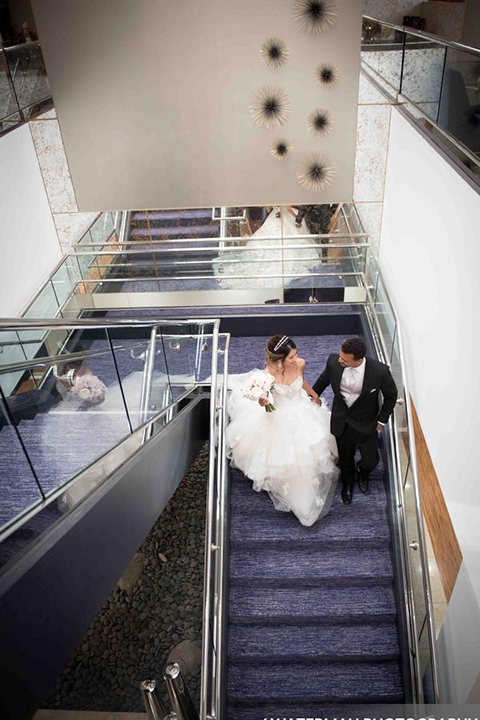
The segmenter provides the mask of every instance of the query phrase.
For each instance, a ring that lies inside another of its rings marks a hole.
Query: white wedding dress
[[[265,371],[255,370],[246,374],[229,376],[229,386],[232,390],[228,403],[228,409],[231,420],[226,432],[227,451],[233,466],[239,468],[252,482],[255,491],[267,490],[277,510],[293,512],[303,525],[310,526],[329,512],[339,475],[335,462],[337,458],[337,448],[335,439],[330,432],[330,412],[326,407],[313,404],[303,389],[303,379],[301,375],[290,385],[275,384],[271,394],[276,410],[268,414],[258,403],[244,398],[242,388],[249,377]]]
[[[225,289],[282,288],[282,274],[291,275],[310,273],[315,266],[322,250],[315,248],[305,248],[301,246],[316,244],[314,238],[302,238],[297,236],[309,234],[309,230],[303,221],[300,227],[295,224],[295,218],[284,208],[276,206],[272,210],[260,228],[249,238],[244,247],[253,251],[228,251],[213,260],[213,269],[220,286]],[[271,247],[282,245],[282,236],[284,246],[296,246],[290,249],[267,250]],[[246,276],[254,275],[259,277],[231,279],[222,276]],[[295,277],[285,277],[286,285]],[[280,277],[267,278],[263,275],[275,275]]]

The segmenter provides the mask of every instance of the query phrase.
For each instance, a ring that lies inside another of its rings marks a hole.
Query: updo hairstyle
[[[289,354],[291,350],[296,349],[297,346],[293,340],[287,336],[278,334],[270,338],[266,345],[265,354],[267,365],[275,363],[279,361],[284,361]]]

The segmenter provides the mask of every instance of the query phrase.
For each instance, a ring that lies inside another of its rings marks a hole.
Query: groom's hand
[[[380,423],[377,423],[377,432],[381,432],[382,431],[384,426]]]
[[[322,401],[319,396],[310,397],[313,403],[321,406],[322,405]]]

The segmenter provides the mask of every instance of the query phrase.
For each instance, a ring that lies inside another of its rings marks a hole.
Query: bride
[[[303,525],[310,526],[329,512],[338,479],[339,472],[335,465],[337,450],[335,438],[330,434],[330,412],[319,401],[318,396],[304,379],[305,361],[299,355],[294,341],[286,336],[276,335],[269,340],[266,347],[266,368],[262,371],[257,370],[230,378],[231,393],[228,408],[231,419],[226,432],[227,450],[233,466],[238,468],[253,481],[253,490],[267,490],[277,510],[293,512]],[[262,399],[257,403],[244,397],[243,390],[246,381],[264,372],[275,379],[269,399]],[[272,401],[276,411],[266,412],[265,406]]]
[[[287,275],[306,274],[312,271],[320,256],[320,249],[302,247],[316,244],[313,237],[300,237],[311,233],[303,220],[299,225],[295,223],[296,216],[293,208],[283,208],[275,205],[260,228],[250,237],[245,246],[248,250],[228,251],[213,260],[213,270],[221,287],[227,289],[266,288],[277,288],[282,286],[282,273],[287,283],[296,278]],[[255,277],[233,279],[221,276],[238,276],[251,275]],[[283,250],[277,246],[283,245],[296,247]],[[279,277],[265,278],[263,275],[275,275]],[[268,249],[275,246],[279,249]]]

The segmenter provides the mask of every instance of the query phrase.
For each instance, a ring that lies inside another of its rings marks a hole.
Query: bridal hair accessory
[[[273,351],[274,353],[289,339],[288,336],[283,336],[279,342],[277,343],[273,349]]]

